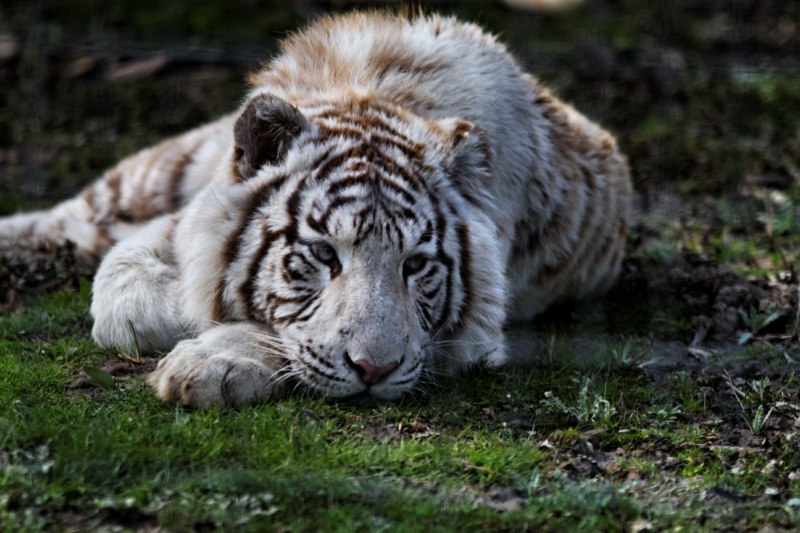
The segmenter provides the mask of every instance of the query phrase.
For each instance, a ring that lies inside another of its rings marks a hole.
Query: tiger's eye
[[[336,260],[337,256],[335,251],[333,247],[326,243],[322,242],[318,242],[311,245],[311,251],[314,256],[319,260],[324,263],[330,263]]]
[[[418,272],[423,269],[427,262],[427,257],[421,254],[416,254],[406,259],[403,265],[403,275],[407,277]]]

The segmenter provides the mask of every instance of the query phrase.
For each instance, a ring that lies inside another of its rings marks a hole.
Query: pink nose
[[[382,367],[375,366],[362,359],[352,361],[347,355],[347,361],[352,368],[356,371],[360,380],[364,383],[370,385],[377,383],[385,376],[394,370],[399,366],[398,363],[394,362]]]

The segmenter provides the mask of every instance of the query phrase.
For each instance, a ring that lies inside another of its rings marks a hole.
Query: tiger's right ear
[[[261,167],[268,164],[272,165],[280,163],[287,153],[292,141],[308,126],[307,120],[299,110],[287,102],[269,94],[259,94],[248,101],[234,126],[234,168],[236,181],[244,181],[254,176]]]

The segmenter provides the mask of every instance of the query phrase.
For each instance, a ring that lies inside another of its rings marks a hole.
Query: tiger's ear
[[[303,114],[296,108],[283,100],[268,94],[259,94],[248,101],[234,126],[234,169],[238,181],[246,180],[254,176],[263,165],[280,163],[285,156],[293,140],[307,127],[308,123]]]
[[[446,149],[449,156],[446,163],[448,175],[451,181],[467,199],[473,202],[488,200],[486,184],[490,178],[491,159],[492,155],[488,139],[483,130],[468,121],[457,119],[446,119],[440,122],[446,133]]]

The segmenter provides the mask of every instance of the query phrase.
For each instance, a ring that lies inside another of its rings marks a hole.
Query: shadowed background
[[[800,4],[775,0],[683,0],[675,2],[652,2],[645,0],[589,0],[575,8],[552,12],[518,11],[496,1],[417,1],[425,10],[452,13],[497,32],[529,70],[584,112],[617,134],[632,163],[638,191],[669,190],[684,193],[738,193],[744,184],[788,189],[800,183]],[[400,6],[402,2],[367,2],[308,0],[271,2],[58,0],[3,3],[0,16],[0,213],[44,203],[70,194],[126,154],[234,109],[243,95],[243,75],[276,52],[278,39],[309,20],[330,12],[368,6]]]

